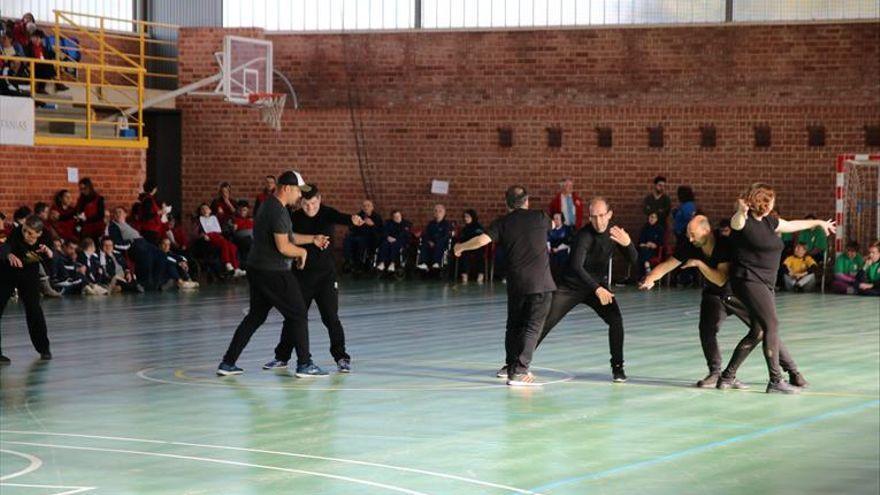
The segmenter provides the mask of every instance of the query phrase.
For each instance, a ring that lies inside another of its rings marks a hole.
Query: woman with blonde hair
[[[734,260],[730,275],[730,282],[734,295],[746,306],[750,319],[750,332],[740,341],[718,383],[717,387],[721,389],[734,387],[736,383],[736,371],[757,343],[763,340],[763,350],[769,373],[769,381],[766,392],[792,394],[809,384],[793,365],[789,372],[790,382],[783,381],[779,358],[780,349],[784,347],[780,339],[775,301],[775,283],[783,246],[780,234],[821,227],[826,233],[833,233],[837,230],[833,221],[807,220],[789,221],[770,215],[775,206],[775,191],[765,183],[755,183],[737,202],[737,210],[731,219],[732,237],[735,248]]]

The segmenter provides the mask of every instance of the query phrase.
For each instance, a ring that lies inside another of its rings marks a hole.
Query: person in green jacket
[[[864,261],[859,252],[860,245],[855,241],[851,241],[846,244],[845,252],[838,254],[835,262],[834,273],[834,280],[832,286],[832,290],[837,293],[844,294],[854,294],[857,289],[855,285],[857,275],[864,265]]]
[[[880,296],[880,240],[876,240],[870,245],[867,257],[864,267],[857,277],[857,287],[859,295]]]

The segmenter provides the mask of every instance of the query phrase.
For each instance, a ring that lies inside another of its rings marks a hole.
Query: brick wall
[[[237,195],[253,198],[263,175],[294,166],[322,187],[330,204],[353,210],[368,189],[383,213],[398,207],[419,224],[428,219],[430,203],[443,200],[457,218],[465,207],[474,207],[487,219],[501,212],[501,196],[506,185],[517,182],[529,186],[536,204],[548,203],[559,177],[572,176],[581,195],[607,195],[625,227],[641,226],[640,203],[654,174],[666,174],[672,187],[685,183],[694,186],[700,207],[713,216],[729,214],[735,194],[752,181],[765,180],[778,188],[783,216],[798,217],[810,212],[828,216],[833,209],[834,158],[838,153],[877,151],[864,148],[863,125],[880,123],[880,24],[875,23],[787,25],[467,32],[384,33],[337,35],[265,34],[258,30],[237,30],[235,34],[269,38],[275,43],[274,62],[295,84],[303,108],[287,110],[280,134],[258,124],[258,112],[205,97],[187,97],[177,100],[183,111],[183,192],[187,210],[212,194],[220,180],[232,181]],[[182,29],[180,47],[182,84],[214,73],[212,52],[219,49],[224,29]],[[806,126],[816,122],[828,129],[825,147],[808,148]],[[717,149],[700,149],[698,127],[714,123],[718,137]],[[771,125],[772,148],[754,148],[753,125]],[[664,125],[666,146],[662,149],[648,148],[647,126]],[[595,126],[611,126],[615,145],[610,149],[597,148]],[[432,178],[451,181],[449,197],[430,197],[428,187]],[[508,126],[514,130],[514,147],[505,150],[497,145],[497,127]],[[563,148],[547,149],[546,127],[563,128]],[[360,161],[354,127],[362,129]]]
[[[130,206],[143,184],[146,169],[144,151],[101,148],[71,147],[34,147],[2,146],[0,156],[0,210],[10,217],[15,208],[25,204],[31,207],[38,201],[51,202],[55,191],[65,188],[75,192],[78,186],[67,182],[67,167],[78,167],[80,178],[91,177],[97,189],[105,198],[108,208],[120,205]]]

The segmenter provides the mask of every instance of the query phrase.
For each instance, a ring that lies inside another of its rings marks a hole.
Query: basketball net
[[[248,105],[259,108],[262,122],[268,125],[277,131],[281,131],[281,122],[286,102],[287,95],[282,93],[252,93],[248,95]]]

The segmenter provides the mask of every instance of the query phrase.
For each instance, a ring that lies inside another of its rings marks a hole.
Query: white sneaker
[[[385,266],[384,263],[380,262],[376,267],[377,270],[380,271],[380,272],[385,270]]]
[[[94,289],[96,295],[99,295],[104,296],[109,294],[109,290],[106,288],[100,285],[94,284],[93,287],[93,291]]]
[[[461,278],[462,283],[466,284],[469,282],[469,278],[467,274],[463,274],[462,273]]]
[[[226,271],[231,272],[232,272],[235,270],[232,264],[230,263],[226,263],[225,266]]]
[[[417,266],[417,267],[419,270],[426,271],[429,269],[427,264],[423,263],[422,263]]]
[[[238,278],[246,276],[246,271],[244,270],[238,269],[234,269],[233,276],[233,277]]]
[[[390,273],[394,273],[395,271],[395,267],[394,263],[389,263],[387,270]]]
[[[434,263],[432,266],[433,269],[439,269],[440,267],[441,266],[437,263]]]
[[[483,284],[484,282],[484,275],[481,273],[477,275],[477,279],[476,280],[478,284]]]
[[[95,290],[92,285],[87,285],[83,288],[82,293],[85,295],[97,295],[96,291]]]
[[[194,281],[180,281],[178,284],[179,289],[184,290],[193,290],[199,288],[199,283]]]

